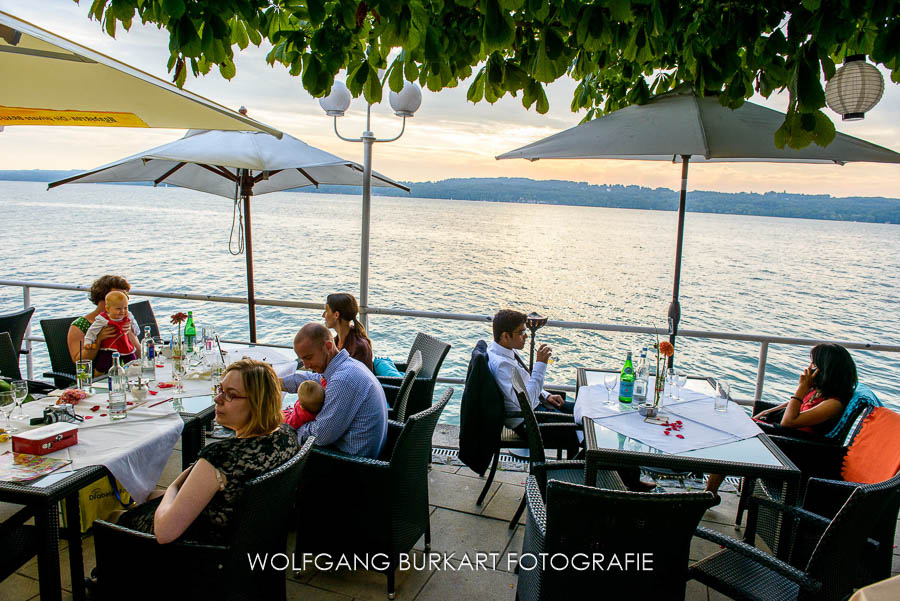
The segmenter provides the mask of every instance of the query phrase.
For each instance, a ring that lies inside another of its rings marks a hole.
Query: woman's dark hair
[[[372,342],[368,336],[364,327],[359,321],[357,317],[359,311],[359,307],[356,299],[352,294],[344,293],[329,294],[326,298],[326,303],[331,310],[338,312],[340,319],[351,322],[356,335],[361,338],[365,339],[372,348]],[[340,344],[345,344],[342,340]]]
[[[93,282],[89,292],[89,298],[92,303],[96,305],[103,301],[108,293],[114,289],[123,290],[127,293],[130,289],[130,285],[124,277],[112,275],[104,275]]]
[[[812,348],[810,353],[811,361],[816,367],[816,373],[814,385],[824,398],[835,398],[845,403],[852,397],[858,381],[855,363],[847,349],[840,345],[832,343],[823,343]]]

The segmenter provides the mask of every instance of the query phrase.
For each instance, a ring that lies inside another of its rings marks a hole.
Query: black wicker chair
[[[529,401],[525,385],[517,371],[513,373],[513,384],[524,420],[529,451],[529,473],[535,476],[540,490],[544,493],[548,479],[578,484],[585,484],[584,474],[585,462],[573,460],[561,461],[547,461],[542,432],[568,430],[573,432],[579,427],[573,421],[561,422],[539,423]],[[612,490],[627,490],[617,472],[606,470],[597,470],[596,487]],[[515,529],[526,504],[527,492],[509,523],[509,529]]]
[[[0,376],[13,379],[21,379],[21,374],[19,363],[19,355],[14,346],[8,332],[0,332]]]
[[[129,304],[129,311],[131,311],[135,318],[139,327],[139,339],[143,339],[145,325],[151,327],[151,334],[154,338],[160,336],[160,332],[156,318],[149,300],[144,300]]]
[[[413,355],[407,366],[401,385],[394,400],[394,404],[389,410],[389,418],[401,422],[401,423],[406,421],[409,396],[411,391],[415,384],[416,379],[422,367],[422,359],[421,352],[417,350]]]
[[[859,486],[871,486],[843,480],[842,473],[845,458],[853,444],[866,427],[865,417],[859,424],[850,446],[841,446],[792,438],[772,436],[772,440],[800,469],[803,475],[801,502],[800,507],[829,519],[836,515],[847,501],[850,494]],[[857,586],[862,586],[891,576],[894,540],[900,506],[900,491],[887,502],[886,508],[879,519],[872,524],[868,532],[869,542],[865,547],[860,564]],[[764,504],[759,510],[754,526],[760,537],[772,548],[782,552],[780,512],[774,511]],[[777,502],[782,500],[781,488],[760,480],[755,487],[756,497]],[[900,440],[893,436],[887,436],[877,442],[881,450],[897,452]],[[891,411],[883,408],[877,411]]]
[[[161,546],[153,536],[99,520],[93,524],[97,564],[97,592],[100,599],[126,599],[151,600],[170,599],[285,600],[285,570],[266,565],[266,569],[251,569],[250,560],[286,553],[286,541],[297,491],[314,439],[309,438],[298,454],[277,468],[250,481],[238,503],[235,519],[228,543],[223,545],[202,544],[180,541]]]
[[[422,367],[416,379],[408,400],[408,413],[412,414],[420,412],[432,405],[434,390],[439,371],[451,345],[423,333],[418,333],[411,348],[406,362],[396,364],[397,370],[405,372],[416,351],[421,351],[422,361]],[[397,406],[395,400],[403,378],[379,376],[378,378],[384,388],[386,397],[390,406]]]
[[[388,460],[372,459],[347,455],[331,449],[317,448],[313,452],[300,489],[298,507],[312,507],[312,519],[299,521],[295,553],[327,553],[332,557],[349,556],[387,557],[385,566],[373,561],[372,568],[383,572],[387,577],[387,597],[393,599],[395,590],[395,573],[402,553],[408,553],[423,534],[426,551],[430,549],[430,533],[428,493],[428,470],[431,459],[432,436],[439,417],[452,394],[452,389],[448,389],[439,402],[424,411],[411,415],[405,423],[389,422],[389,429],[388,448],[383,454]]]
[[[711,492],[681,493],[643,493],[606,490],[552,480],[547,483],[545,504],[535,476],[529,476],[526,486],[528,513],[523,546],[518,569],[517,599],[522,601],[563,600],[583,598],[624,599],[683,600],[686,587],[691,539],[705,511],[716,502]],[[650,557],[653,562],[642,570],[635,562]],[[593,560],[598,560],[603,571],[595,567]]]
[[[21,311],[9,314],[0,315],[0,332],[9,332],[13,347],[19,355],[26,352],[22,349],[22,345],[27,328],[35,309],[34,307],[29,307]]]
[[[51,364],[52,371],[43,373],[43,377],[52,377],[57,388],[65,388],[76,382],[75,371],[75,365],[70,356],[67,341],[68,331],[72,323],[77,317],[45,319],[40,321]]]
[[[848,487],[853,491],[846,498],[846,484],[811,478],[807,485],[818,494],[826,494],[828,488],[841,488],[846,500],[832,519],[797,507],[786,506],[771,500],[755,497],[751,499],[744,543],[712,530],[698,527],[697,535],[725,548],[690,567],[691,577],[736,600],[773,601],[841,601],[850,595],[858,584],[859,558],[864,556],[864,549],[871,544],[868,535],[883,518],[900,491],[900,473],[885,482]],[[790,554],[787,561],[782,561],[750,545],[754,540],[757,507],[778,511],[783,519],[788,521],[792,534]],[[891,553],[893,541],[892,537],[886,552]]]

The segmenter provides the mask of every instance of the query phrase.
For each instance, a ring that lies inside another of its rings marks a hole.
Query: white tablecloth
[[[666,427],[645,422],[644,417],[638,414],[636,405],[617,403],[618,386],[612,391],[613,405],[606,405],[607,393],[605,386],[592,385],[580,387],[574,410],[574,416],[577,423],[581,423],[586,415],[601,425],[621,434],[626,435],[667,453],[680,453],[733,442],[758,435],[762,431],[738,405],[730,402],[728,412],[719,412],[714,410],[712,397],[702,392],[686,389],[681,392],[682,400],[663,403],[663,414],[669,417],[670,422],[681,420],[681,429],[665,434]]]
[[[98,392],[75,407],[78,414],[92,417],[78,424],[78,444],[47,455],[53,457],[72,460],[72,464],[62,469],[68,471],[92,465],[104,465],[128,491],[138,503],[143,502],[155,487],[183,429],[183,421],[168,402],[149,409],[147,405],[139,407],[132,405],[128,407],[128,418],[111,422],[108,417],[108,403],[104,394]],[[55,403],[53,396],[27,403],[23,407],[28,417],[39,417],[46,406]],[[11,442],[0,443],[0,453],[11,449]],[[90,407],[100,405],[99,411],[91,412]]]

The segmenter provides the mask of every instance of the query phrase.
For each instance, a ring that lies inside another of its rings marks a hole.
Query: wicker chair
[[[248,559],[286,553],[286,541],[297,489],[314,441],[311,437],[305,443],[298,454],[277,468],[250,481],[239,501],[228,543],[223,545],[202,544],[180,541],[160,546],[154,536],[99,520],[93,524],[97,564],[97,593],[101,599],[129,599],[148,600],[171,599],[282,600],[286,598],[285,571],[269,567],[253,570]]]
[[[776,444],[801,470],[804,478],[801,507],[829,519],[837,514],[860,483],[844,481],[842,472],[847,466],[846,458],[853,448],[867,437],[868,418],[878,412],[892,412],[885,408],[869,410],[854,434],[851,444],[846,447],[823,443],[776,436],[771,437]],[[868,531],[869,542],[864,548],[857,585],[862,586],[891,576],[894,540],[900,506],[900,492],[888,501],[885,510],[877,521],[873,522]],[[754,524],[759,535],[771,548],[779,550],[780,556],[786,552],[782,550],[780,514],[763,505]],[[889,435],[874,441],[870,439],[862,444],[875,444],[883,456],[897,456],[900,452],[900,438]],[[756,496],[767,500],[778,501],[782,500],[781,489],[761,480],[755,487]],[[897,466],[885,464],[885,478]],[[900,476],[897,471],[891,481]]]
[[[544,494],[548,479],[578,484],[585,484],[584,470],[585,461],[547,461],[542,435],[542,431],[574,430],[578,428],[574,421],[564,422],[539,423],[529,401],[524,383],[519,373],[514,371],[512,382],[524,419],[529,451],[529,473],[535,476],[539,488]],[[617,472],[606,470],[598,470],[596,483],[596,487],[612,490],[627,490]],[[523,497],[517,510],[509,523],[509,529],[515,529],[526,504],[527,492]]]
[[[296,556],[306,553],[327,553],[332,557],[347,556],[387,557],[383,566],[373,561],[372,568],[386,574],[388,599],[395,598],[395,573],[402,553],[407,553],[424,534],[425,549],[430,550],[430,533],[428,493],[428,470],[431,459],[432,436],[438,419],[453,392],[450,388],[438,402],[424,411],[411,415],[405,423],[389,422],[389,443],[397,441],[383,453],[389,460],[372,459],[347,455],[331,449],[317,448],[313,452],[300,489],[298,507],[311,507],[309,520],[301,520],[298,525]]]
[[[19,355],[14,346],[11,338],[9,332],[0,332],[0,376],[12,379],[21,379],[21,373],[19,365]]]
[[[552,480],[547,483],[545,504],[535,476],[529,476],[526,486],[528,515],[518,573],[517,599],[524,601],[576,599],[581,598],[683,600],[687,581],[690,545],[693,534],[705,511],[716,502],[711,492],[681,493],[643,493],[606,490]],[[638,558],[645,558],[652,557],[652,565],[641,571],[633,562]],[[567,558],[566,565],[554,564],[552,558],[558,555]],[[593,567],[593,559],[599,559],[604,571],[599,573]],[[612,567],[613,557],[619,561],[619,568]],[[577,569],[572,566],[587,565],[587,569]],[[542,564],[540,557],[546,557],[547,564]]]
[[[422,332],[418,333],[410,350],[406,362],[396,364],[397,370],[405,372],[416,351],[421,351],[422,361],[422,367],[411,390],[408,402],[408,413],[412,414],[420,412],[432,405],[434,390],[439,371],[451,345],[443,342]],[[384,389],[390,407],[397,406],[395,400],[403,378],[380,376],[378,378]]]
[[[875,484],[851,486],[852,492],[846,498],[846,484],[811,478],[807,489],[823,495],[830,488],[842,489],[846,500],[832,519],[797,507],[786,506],[771,500],[755,497],[751,499],[745,541],[738,541],[713,530],[698,528],[697,535],[725,548],[690,567],[691,577],[736,600],[773,601],[841,601],[851,594],[858,583],[858,558],[863,556],[868,543],[868,535],[883,517],[900,492],[900,473],[889,480]],[[787,561],[782,561],[748,544],[754,540],[757,507],[776,510],[788,521],[792,534],[790,555]],[[893,539],[886,552],[891,553]]]
[[[14,348],[18,354],[23,354],[22,345],[27,328],[35,309],[34,307],[29,307],[21,311],[9,314],[0,315],[0,332],[8,332]]]
[[[422,367],[422,357],[421,352],[417,350],[413,355],[407,366],[401,385],[394,400],[394,404],[389,410],[389,418],[401,422],[401,423],[406,421],[409,396],[418,375]]]
[[[151,327],[151,335],[155,337],[161,336],[156,318],[149,300],[145,300],[129,304],[129,309],[135,317],[139,327],[139,339],[143,339],[145,325]]]
[[[61,318],[45,319],[40,321],[51,364],[52,371],[43,373],[43,377],[52,377],[57,388],[65,388],[76,382],[75,371],[75,365],[70,356],[67,341],[68,331],[72,323],[77,317]]]
[[[37,554],[40,542],[35,526],[24,523],[34,516],[34,511],[27,507],[22,507],[0,523],[0,544],[4,550],[0,557],[0,582],[11,575]]]

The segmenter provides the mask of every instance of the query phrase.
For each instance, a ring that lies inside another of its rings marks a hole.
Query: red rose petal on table
[[[158,391],[155,391],[151,390],[149,391],[148,391],[150,395],[157,395],[158,393]]]
[[[91,411],[95,412],[99,410],[100,409],[100,405],[95,405],[90,408]]]
[[[94,417],[90,415],[86,415],[82,417],[84,417],[84,419],[91,419]]]
[[[671,431],[668,430],[664,431],[664,434],[668,436],[669,434],[670,436],[670,432]]]
[[[105,417],[108,415],[105,413],[101,414],[100,413],[100,417]]]
[[[676,434],[676,437],[682,439],[684,439],[684,436],[681,434]]]
[[[132,402],[126,402],[127,405],[134,405],[134,403]]]

